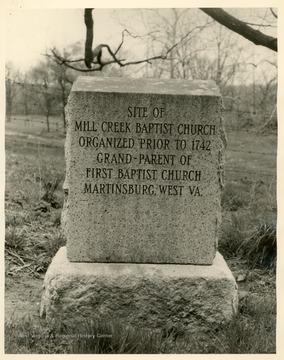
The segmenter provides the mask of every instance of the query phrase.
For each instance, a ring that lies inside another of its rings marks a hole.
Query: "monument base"
[[[123,325],[139,328],[162,329],[172,325],[187,331],[205,330],[219,324],[229,320],[237,310],[237,286],[234,278],[224,259],[218,252],[212,266],[166,264],[102,263],[72,263],[67,260],[66,247],[62,247],[57,253],[49,267],[44,280],[44,291],[41,303],[41,317],[45,317],[49,320],[76,320],[91,319],[117,320]]]

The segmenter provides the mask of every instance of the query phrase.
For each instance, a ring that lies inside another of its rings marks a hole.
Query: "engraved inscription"
[[[157,196],[185,196],[194,197],[203,196],[202,185],[204,178],[203,169],[198,167],[198,155],[211,156],[212,146],[217,135],[216,125],[206,124],[177,123],[167,117],[167,109],[163,107],[130,106],[125,109],[125,119],[118,121],[107,119],[100,121],[75,121],[74,132],[79,132],[78,141],[79,148],[90,149],[95,149],[93,156],[93,161],[85,170],[85,177],[82,188],[82,194],[112,195],[110,194]]]

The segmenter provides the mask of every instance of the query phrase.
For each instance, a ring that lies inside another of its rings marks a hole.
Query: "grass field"
[[[276,196],[276,135],[271,133],[260,133],[251,128],[234,131],[227,131],[228,145],[226,156],[226,183],[222,198],[222,212],[223,220],[219,245],[219,250],[226,259],[237,281],[239,288],[239,312],[230,324],[225,324],[204,334],[185,334],[176,329],[164,329],[158,334],[122,328],[119,323],[89,322],[77,326],[76,332],[97,333],[101,331],[110,332],[114,335],[111,340],[100,341],[64,338],[55,334],[71,333],[75,331],[74,324],[58,324],[56,329],[39,317],[39,308],[44,274],[53,256],[66,241],[60,229],[60,216],[63,202],[62,187],[65,166],[64,162],[63,133],[55,130],[48,135],[40,126],[28,132],[22,120],[14,120],[6,126],[6,177],[5,200],[6,223],[5,248],[5,353],[169,353],[276,353],[276,290],[275,285],[276,269],[276,215],[277,211]]]

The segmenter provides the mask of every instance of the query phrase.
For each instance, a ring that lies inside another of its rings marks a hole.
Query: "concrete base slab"
[[[57,253],[49,267],[44,280],[44,291],[41,304],[41,316],[51,320],[69,320],[73,319],[77,322],[84,319],[91,319],[117,320],[122,324],[138,328],[160,329],[172,324],[189,331],[204,330],[229,320],[237,310],[237,286],[233,276],[222,256],[217,252],[213,265],[206,266],[190,265],[147,264],[121,263],[72,263],[67,260],[66,247],[62,247]]]

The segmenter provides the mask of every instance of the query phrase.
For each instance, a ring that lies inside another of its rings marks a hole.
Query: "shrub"
[[[31,217],[28,211],[20,210],[22,211],[16,211],[6,210],[5,213],[5,228],[12,227],[22,226],[27,225],[31,223]]]
[[[223,335],[226,343],[226,352],[230,354],[261,353],[276,353],[276,309],[275,298],[269,295],[264,297],[249,296],[242,301],[239,306],[239,314],[227,325],[222,330]]]
[[[261,223],[252,231],[251,235],[243,240],[241,246],[242,254],[246,256],[250,264],[257,265],[267,268],[276,268],[277,241],[276,236],[276,220],[269,221],[265,221]]]
[[[240,255],[240,249],[241,245],[249,235],[250,231],[249,227],[251,224],[250,220],[246,213],[240,213],[232,213],[229,219],[224,219],[222,224],[221,231],[219,246],[219,251],[226,257],[224,258],[229,258],[236,257]]]
[[[14,250],[19,251],[24,250],[26,244],[26,240],[25,231],[14,226],[9,226],[6,228],[5,233],[5,248]]]
[[[59,199],[55,194],[55,193],[58,189],[60,184],[61,184],[63,179],[63,175],[59,175],[51,179],[48,178],[44,179],[43,184],[44,193],[42,197],[41,196],[41,200],[45,201],[51,205],[52,207],[57,209],[62,207],[62,203]]]
[[[66,239],[64,235],[59,231],[55,234],[45,234],[42,239],[39,240],[34,246],[34,250],[38,255],[36,261],[36,271],[41,272],[45,272],[47,269],[53,258],[57,252],[61,247],[66,245]]]
[[[221,237],[219,247],[220,252],[227,258],[238,257],[246,260],[251,267],[259,266],[265,268],[276,268],[276,250],[277,245],[276,236],[276,220],[268,221],[261,221],[255,226],[255,220],[250,218],[246,213],[237,213],[231,215],[231,218],[223,223],[221,230]]]

